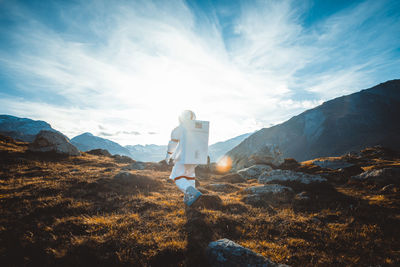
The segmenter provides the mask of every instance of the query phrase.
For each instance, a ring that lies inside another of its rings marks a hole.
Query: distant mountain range
[[[273,144],[278,145],[285,158],[291,157],[301,161],[319,157],[341,155],[350,151],[357,151],[367,146],[382,145],[400,151],[400,80],[392,80],[362,91],[328,101],[317,107],[306,111],[281,124],[268,128],[264,128],[254,133],[244,134],[209,146],[209,153],[211,161],[215,161],[226,153],[234,159],[238,157],[248,157],[267,144]],[[108,150],[112,154],[126,155],[140,161],[159,161],[165,158],[166,146],[152,145],[129,145],[124,147],[117,143],[107,139],[95,136],[90,133],[85,133],[71,139],[71,143],[82,151],[86,151],[99,148]],[[37,134],[42,130],[56,131],[47,122],[34,120],[7,115],[0,115],[0,134],[7,135],[21,141],[32,142]]]
[[[113,155],[117,154],[129,156],[138,161],[152,162],[157,162],[163,160],[165,157],[167,146],[165,145],[128,145],[124,147],[117,143],[107,139],[96,136],[90,133],[84,133],[71,139],[70,142],[83,152],[99,148],[108,150]],[[0,115],[0,134],[6,135],[18,140],[28,142],[32,142],[37,134],[42,130],[47,130],[57,132],[59,132],[52,128],[47,122],[18,117],[7,115]],[[233,138],[223,142],[219,142],[209,147],[209,153],[212,161],[216,160],[239,143],[250,134],[246,134]]]
[[[284,157],[302,161],[324,156],[338,156],[351,151],[357,151],[367,146],[382,145],[400,151],[400,80],[392,80],[362,91],[330,100],[315,108],[306,111],[281,124],[268,128],[261,129],[250,136],[230,151],[228,155],[234,159],[248,157],[267,144],[274,144],[278,145]]]
[[[152,144],[148,145],[129,145],[125,146],[129,151],[131,155],[135,160],[147,162],[156,162],[160,161],[164,159],[166,155],[167,147],[166,145],[159,145]]]
[[[107,150],[113,155],[117,154],[132,157],[130,151],[126,148],[117,143],[107,139],[96,136],[90,133],[84,133],[82,134],[77,136],[71,139],[71,143],[77,147],[80,150],[85,152],[94,149],[105,149]]]

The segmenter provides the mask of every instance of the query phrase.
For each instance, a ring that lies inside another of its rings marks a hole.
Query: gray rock
[[[68,138],[60,133],[52,131],[42,130],[37,134],[35,140],[30,144],[28,150],[36,152],[54,152],[60,154],[72,156],[80,156],[80,151],[76,147],[69,142]]]
[[[259,254],[232,241],[228,239],[223,239],[209,243],[206,252],[207,258],[209,262],[212,267],[240,267],[244,266],[275,267],[281,266],[282,267],[288,265],[277,264]]]
[[[325,160],[319,160],[313,161],[313,165],[314,164],[322,168],[334,169],[334,170],[346,168],[353,166],[355,165],[344,160],[333,160],[327,159]]]
[[[388,184],[392,183],[397,184],[400,182],[400,168],[384,168],[382,169],[372,170],[366,171],[358,175],[354,176],[351,177],[352,180],[365,182],[369,182],[381,184]]]
[[[92,155],[103,156],[110,157],[112,156],[111,153],[107,152],[109,151],[105,149],[94,149],[92,150],[87,151],[85,152]]]
[[[327,183],[327,179],[324,178],[318,175],[313,175],[300,172],[296,172],[288,170],[282,170],[276,169],[278,170],[273,170],[265,172],[259,177],[258,182],[267,184],[272,183],[279,183],[277,184],[284,183],[293,182],[302,184],[306,185],[318,183],[320,184],[323,183]]]
[[[206,186],[206,188],[212,190],[212,191],[221,192],[229,193],[233,192],[238,191],[238,189],[237,187],[230,184],[210,184]]]
[[[253,205],[262,205],[268,203],[289,203],[293,199],[294,193],[292,188],[286,186],[275,184],[269,184],[267,185],[255,186],[247,188],[243,192],[247,194],[243,199],[245,203]]]
[[[266,171],[271,171],[272,169],[272,167],[268,165],[264,165],[258,164],[259,165],[254,165],[250,167],[239,170],[237,173],[247,180],[252,179],[258,179],[261,174]]]
[[[125,166],[121,169],[126,170],[141,170],[145,169],[146,166],[144,162],[140,162],[139,161],[135,162],[130,164],[131,165]]]
[[[236,147],[227,154],[232,160],[232,170],[238,170],[249,167],[253,165],[262,164],[270,164],[278,166],[284,162],[282,154],[277,145],[273,144],[262,144],[264,145],[250,143],[246,147],[241,145],[247,142],[241,142],[243,143]]]

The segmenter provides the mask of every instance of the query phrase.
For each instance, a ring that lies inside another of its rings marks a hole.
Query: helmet
[[[179,117],[179,122],[182,123],[187,122],[185,121],[195,120],[196,118],[196,117],[193,111],[188,110],[184,110]]]

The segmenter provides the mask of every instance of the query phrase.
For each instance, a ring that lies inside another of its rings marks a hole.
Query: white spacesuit
[[[168,144],[168,148],[166,158],[167,164],[171,160],[175,163],[169,178],[174,180],[178,188],[185,194],[184,201],[186,205],[190,206],[202,195],[195,187],[195,167],[199,164],[205,164],[207,160],[208,138],[208,132],[209,126],[208,122],[202,121],[196,121],[195,115],[192,111],[186,110],[182,112],[179,118],[180,125],[174,129],[171,134],[171,139]]]

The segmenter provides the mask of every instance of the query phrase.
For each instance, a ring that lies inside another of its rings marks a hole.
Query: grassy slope
[[[393,193],[382,195],[374,186],[357,184],[337,183],[343,180],[338,173],[332,171],[328,174],[336,190],[315,192],[310,203],[277,206],[253,207],[242,202],[240,192],[218,193],[224,204],[215,204],[186,210],[181,200],[183,196],[174,185],[166,180],[170,172],[147,170],[131,172],[138,182],[125,183],[112,179],[126,164],[119,163],[110,158],[85,154],[74,158],[64,158],[54,155],[28,153],[26,143],[16,143],[2,139],[0,145],[0,260],[3,266],[39,265],[92,266],[128,265],[147,266],[205,266],[204,249],[210,241],[227,238],[260,253],[276,262],[299,266],[315,265],[324,266],[335,266],[400,265],[400,200],[398,188]],[[394,165],[400,161],[371,159],[362,166],[370,169],[375,161]],[[219,174],[199,180],[203,189],[207,184],[218,182]],[[309,163],[300,168],[307,172],[324,172]],[[256,183],[255,179],[246,184],[236,184],[240,189]]]

